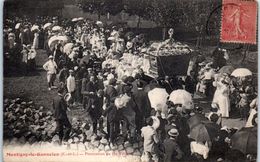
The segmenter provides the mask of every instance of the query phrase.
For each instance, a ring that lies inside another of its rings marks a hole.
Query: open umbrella
[[[44,31],[45,30],[53,24],[51,23],[46,23],[43,27]]]
[[[243,128],[236,132],[231,138],[231,143],[232,149],[241,151],[242,153],[247,154],[256,154],[257,152],[257,127],[252,127],[248,128]]]
[[[252,75],[252,73],[249,69],[243,68],[237,68],[239,69],[235,69],[232,73],[231,76],[237,77],[241,77],[250,76]]]
[[[80,17],[76,20],[81,21],[85,19],[82,17]]]
[[[216,136],[217,138],[220,129],[216,124],[209,121],[205,121],[193,127],[194,128],[190,130],[190,138],[196,140],[194,141],[203,143],[205,142],[212,143],[212,141]]]
[[[69,54],[71,53],[74,45],[73,43],[69,43],[65,44],[65,46],[63,48],[63,52],[68,55]]]
[[[188,123],[191,130],[192,129],[196,126],[202,123],[204,122],[202,121],[208,121],[208,119],[202,114],[196,113],[198,114],[196,114],[192,116],[188,119]]]
[[[115,41],[115,37],[109,37],[108,40],[111,41]]]
[[[74,18],[73,17],[72,22],[77,22],[78,20],[78,18]]]
[[[51,50],[55,47],[56,44],[60,42],[60,43],[64,44],[68,42],[68,37],[64,36],[53,36],[49,39],[48,44]]]
[[[63,42],[68,42],[69,40],[70,39],[66,36],[57,36],[57,39]]]
[[[164,88],[154,88],[154,89],[148,92],[148,97],[150,101],[151,105],[151,107],[155,109],[156,110],[160,110],[162,113],[167,114],[167,103],[166,105],[167,99],[169,95]]]
[[[192,95],[188,92],[186,90],[178,89],[180,90],[176,90],[171,93],[169,99],[169,101],[173,102],[175,104],[183,104],[181,105],[187,109],[193,109],[194,105],[193,104]]]
[[[21,27],[21,23],[17,23],[15,26],[15,29],[19,29]]]
[[[218,72],[222,74],[225,73],[230,75],[234,70],[235,70],[233,66],[229,65],[225,66],[223,66]]]
[[[33,25],[31,29],[32,32],[36,30],[39,30],[39,26],[37,25]]]
[[[52,29],[52,31],[56,31],[57,32],[62,30],[62,27],[58,26],[54,26]]]

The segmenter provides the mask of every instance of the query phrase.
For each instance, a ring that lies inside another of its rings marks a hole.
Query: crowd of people
[[[106,136],[113,148],[119,136],[133,144],[134,143],[144,140],[144,150],[142,160],[171,161],[184,158],[193,154],[199,159],[206,159],[211,156],[223,161],[230,152],[230,140],[237,130],[233,128],[221,127],[221,119],[230,117],[231,113],[239,111],[242,120],[248,120],[247,127],[257,128],[257,96],[256,87],[252,87],[252,75],[232,75],[233,67],[227,65],[227,57],[222,49],[217,48],[213,53],[211,62],[201,56],[193,62],[193,66],[186,76],[166,76],[162,78],[150,78],[144,73],[142,62],[134,65],[129,62],[122,63],[126,56],[131,55],[135,61],[143,57],[143,49],[148,46],[148,42],[145,38],[145,34],[136,35],[132,32],[126,32],[124,28],[116,26],[108,27],[100,21],[92,21],[82,18],[75,18],[69,21],[64,21],[57,17],[49,18],[39,18],[33,23],[28,19],[19,18],[6,20],[4,31],[4,57],[5,67],[11,67],[24,70],[34,70],[36,66],[35,60],[37,53],[37,49],[46,49],[49,60],[42,66],[47,73],[48,90],[58,90],[58,96],[54,98],[53,104],[58,133],[61,141],[69,140],[71,126],[66,111],[72,111],[79,106],[90,116],[94,136],[98,138],[97,131],[107,127]],[[206,119],[204,111],[201,107],[191,108],[179,103],[167,102],[167,113],[163,112],[151,106],[151,102],[148,93],[155,88],[163,88],[170,95],[173,91],[181,89],[190,93],[193,98],[197,94],[204,94],[212,103],[210,109],[212,113]],[[193,129],[200,123],[212,128],[213,134],[209,133],[210,139],[195,139]],[[201,119],[196,125],[192,126],[191,118]],[[124,63],[135,67],[130,70],[123,68]],[[251,154],[256,155],[256,153],[244,153],[245,157],[249,154],[248,158],[252,158]],[[249,113],[255,111],[253,116]]]

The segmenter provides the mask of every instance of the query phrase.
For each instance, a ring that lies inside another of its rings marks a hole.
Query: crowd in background
[[[144,33],[136,35],[132,32],[126,32],[124,28],[116,26],[107,27],[101,21],[92,21],[81,18],[77,18],[70,20],[62,20],[57,17],[39,17],[34,23],[25,18],[6,19],[4,29],[4,63],[5,70],[11,68],[19,70],[25,74],[36,69],[36,59],[38,49],[47,50],[48,60],[43,66],[47,73],[48,90],[58,89],[59,97],[54,99],[55,116],[57,120],[57,130],[61,140],[66,141],[69,137],[71,126],[67,116],[67,106],[59,107],[60,102],[68,106],[68,110],[72,111],[80,106],[90,116],[94,135],[98,138],[97,131],[103,129],[105,124],[107,128],[106,134],[112,148],[120,136],[126,141],[133,143],[144,140],[144,147],[143,160],[152,159],[156,161],[171,161],[195,154],[197,159],[206,159],[210,156],[217,156],[220,161],[228,157],[232,159],[232,155],[240,155],[230,150],[230,139],[237,130],[233,128],[222,127],[220,121],[224,118],[229,118],[233,112],[239,112],[241,120],[248,120],[251,110],[257,111],[257,95],[256,88],[252,84],[252,75],[234,77],[228,69],[221,71],[227,64],[228,57],[223,49],[216,48],[212,55],[212,61],[208,61],[204,56],[200,55],[193,61],[193,66],[187,76],[166,76],[162,78],[151,78],[146,75],[142,66],[136,66],[130,73],[126,68],[119,72],[119,65],[127,54],[137,60],[145,55],[142,50],[149,45]],[[192,109],[185,108],[182,104],[167,102],[167,113],[155,109],[151,106],[148,94],[153,88],[164,88],[169,95],[176,90],[183,89],[190,93],[193,97],[197,94],[205,95],[212,102],[210,110],[212,111],[208,118],[203,120],[217,131],[210,140],[204,139],[199,142],[189,137],[193,129],[188,122],[194,116],[205,116],[204,110],[199,107]],[[247,125],[257,128],[257,112]],[[251,154],[248,158],[252,158]]]

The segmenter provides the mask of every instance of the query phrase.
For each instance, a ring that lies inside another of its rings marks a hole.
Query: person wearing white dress
[[[218,76],[214,84],[215,87],[216,85],[216,90],[214,95],[212,103],[217,104],[218,106],[218,113],[221,114],[221,117],[229,117],[230,105],[230,101],[229,96],[230,90],[228,84],[223,80],[226,80],[222,77],[220,77]]]
[[[33,45],[31,46],[35,49],[38,49],[39,43],[39,35],[38,31],[39,33],[38,29],[34,34]]]
[[[49,59],[43,66],[44,70],[48,71],[47,72],[47,78],[48,86],[49,88],[47,89],[52,90],[50,89],[54,88],[54,82],[56,78],[57,68],[58,68],[56,62],[54,60],[53,56],[51,55],[50,54]]]
[[[67,85],[67,86],[68,93],[70,93],[72,98],[71,101],[72,104],[75,100],[76,85],[75,77],[74,76],[74,72],[73,70],[69,70],[70,75],[69,76],[66,81]]]

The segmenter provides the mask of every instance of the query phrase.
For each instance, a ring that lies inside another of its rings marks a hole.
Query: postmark
[[[220,41],[222,42],[235,43],[239,43],[256,44],[257,22],[257,3],[256,1],[236,0],[223,0],[222,3],[222,15],[221,22]]]

